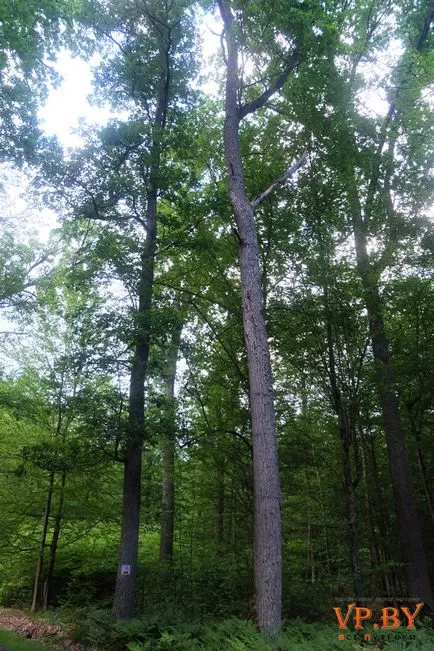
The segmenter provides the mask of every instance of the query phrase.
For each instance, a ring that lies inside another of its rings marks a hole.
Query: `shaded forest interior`
[[[432,0],[299,0],[190,2],[186,0],[19,0],[0,2],[0,163],[3,171],[0,220],[0,290],[2,362],[0,368],[0,606],[25,609],[69,626],[78,641],[101,648],[167,649],[305,649],[333,649],[340,629],[332,608],[354,603],[373,610],[421,603],[419,639],[412,648],[434,649],[428,618],[433,609],[434,461],[434,290],[433,285],[434,49]],[[65,50],[92,66],[92,105],[101,110],[99,122],[81,121],[71,148],[44,130],[39,110],[61,80],[54,61]],[[42,225],[49,214],[53,227],[47,235]]]

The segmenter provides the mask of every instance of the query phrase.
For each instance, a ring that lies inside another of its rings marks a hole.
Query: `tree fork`
[[[63,470],[61,474],[59,490],[59,500],[54,519],[54,527],[51,544],[50,545],[50,553],[47,573],[44,585],[43,596],[43,610],[47,610],[49,603],[56,558],[62,522],[65,491],[66,477],[66,470]]]
[[[41,583],[43,570],[45,551],[49,519],[53,494],[54,478],[54,473],[50,471],[49,480],[49,486],[47,492],[46,504],[44,509],[42,530],[40,542],[37,566],[35,576],[34,586],[31,610],[33,612],[37,609],[41,599]]]
[[[258,242],[253,206],[248,199],[246,192],[242,159],[239,144],[239,123],[244,116],[262,107],[272,94],[281,87],[294,66],[295,61],[280,75],[274,87],[266,91],[253,102],[243,107],[238,106],[239,73],[238,68],[238,47],[234,30],[234,19],[231,9],[223,0],[219,0],[218,5],[224,23],[227,49],[226,58],[227,71],[225,101],[224,145],[229,179],[230,198],[237,226],[238,238],[238,254],[240,269],[244,334],[248,363],[253,452],[254,518],[254,553],[255,607],[258,626],[263,633],[269,636],[275,635],[281,626],[281,533],[280,490],[276,427],[273,397],[273,380],[262,292]]]

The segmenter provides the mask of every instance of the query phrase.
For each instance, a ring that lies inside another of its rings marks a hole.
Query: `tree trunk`
[[[310,513],[308,509],[307,540],[307,555],[308,575],[308,579],[312,584],[315,583],[316,578],[315,571],[315,553],[313,540],[312,527],[310,520]]]
[[[392,566],[388,573],[388,581],[390,588],[390,595],[398,594],[400,581],[397,573],[396,564],[396,559],[391,542],[392,531],[391,516],[389,509],[388,510],[382,487],[382,482],[378,467],[374,438],[370,435],[370,455],[372,462],[372,474],[375,486],[375,494],[371,500],[372,517],[378,528],[380,542],[379,546],[380,552],[380,558],[382,562],[392,563]]]
[[[162,44],[162,71],[155,119],[152,131],[151,161],[147,194],[146,223],[146,239],[141,259],[141,266],[136,328],[136,340],[130,380],[129,399],[129,420],[124,459],[124,474],[122,524],[118,568],[113,607],[113,615],[117,620],[130,619],[135,613],[136,584],[140,514],[142,450],[144,432],[144,387],[150,347],[150,327],[154,274],[154,263],[157,232],[157,201],[159,186],[161,151],[161,136],[166,124],[170,75],[169,70],[171,42],[168,34],[161,34]]]
[[[162,492],[162,507],[160,527],[160,539],[159,556],[161,562],[172,563],[173,557],[174,519],[174,468],[175,446],[175,438],[168,433],[165,438],[163,452],[163,469]]]
[[[362,470],[362,482],[364,494],[365,513],[369,528],[369,539],[371,566],[379,592],[379,596],[386,596],[389,598],[396,596],[395,591],[395,582],[392,569],[384,569],[381,575],[378,572],[378,567],[383,564],[392,560],[392,556],[388,548],[387,543],[388,537],[386,532],[388,523],[383,521],[384,517],[384,510],[377,511],[374,507],[368,480],[369,475],[368,471],[365,447],[365,441],[362,440],[361,450]],[[376,464],[374,463],[373,473],[377,473]],[[380,504],[384,503],[380,499]]]
[[[422,483],[431,520],[434,524],[434,502],[431,488],[428,477],[428,473],[421,443],[421,428],[417,423],[411,409],[408,409],[411,428],[415,438],[417,459],[422,481]]]
[[[215,499],[215,536],[218,548],[222,547],[224,543],[224,539],[225,529],[224,525],[225,505],[225,483],[224,460],[219,457],[216,464],[216,476]]]
[[[54,474],[52,471],[49,476],[49,484],[43,518],[41,538],[40,541],[38,559],[35,577],[32,603],[31,608],[32,612],[36,610],[41,604],[42,599],[41,588],[43,569],[46,542],[51,505],[53,493],[54,478]]]
[[[238,48],[234,31],[234,20],[230,8],[223,2],[218,2],[225,26],[227,50],[227,72],[225,102],[224,146],[229,178],[230,198],[238,230],[238,254],[240,269],[244,335],[248,362],[253,451],[254,509],[254,549],[255,607],[260,630],[268,635],[274,635],[281,625],[281,533],[280,490],[275,416],[273,400],[273,382],[261,284],[258,241],[253,209],[246,194],[238,131],[241,116],[237,96],[239,87],[238,64]]]
[[[400,92],[413,72],[411,66],[403,70],[400,83],[395,86],[388,113],[385,119],[373,164],[364,211],[361,206],[356,179],[356,167],[350,157],[346,158],[347,193],[354,235],[357,267],[364,293],[364,299],[368,314],[369,329],[376,369],[376,380],[382,411],[394,497],[402,559],[405,566],[408,596],[424,602],[428,610],[432,612],[434,605],[433,598],[416,510],[408,458],[400,416],[398,399],[394,389],[394,381],[390,358],[390,348],[385,329],[383,314],[383,303],[380,293],[378,272],[370,262],[367,245],[368,241],[367,233],[374,206],[375,194],[379,186],[382,153],[389,134],[389,159],[392,157],[399,126],[398,116]],[[411,40],[411,47],[416,52],[420,52],[426,44],[434,14],[434,3],[430,0],[426,5],[427,12],[418,37]],[[394,217],[390,194],[390,184],[391,164],[390,159],[384,180],[383,193],[386,216],[391,226]],[[357,147],[353,135],[348,132],[342,134],[350,146],[350,151],[356,151]]]
[[[49,602],[56,557],[61,527],[63,512],[66,477],[66,472],[64,469],[61,475],[59,491],[59,500],[55,516],[52,540],[50,546],[50,554],[48,567],[44,585],[43,604],[43,610],[47,610]]]
[[[115,590],[113,613],[117,620],[133,618],[135,611],[135,598],[140,514],[142,447],[144,434],[144,385],[150,345],[150,316],[154,271],[154,256],[156,233],[156,189],[154,195],[148,198],[147,217],[148,231],[142,262],[138,316],[140,320],[137,327],[138,333],[130,379],[129,402],[129,424],[124,456],[124,475],[122,524],[118,571]]]
[[[344,488],[346,499],[346,518],[349,546],[350,558],[355,594],[356,599],[363,595],[363,587],[361,566],[359,548],[359,540],[357,522],[357,505],[354,484],[352,476],[349,447],[346,442],[347,431],[341,431],[341,437],[343,453]]]
[[[348,194],[352,216],[358,273],[363,287],[365,304],[368,312],[369,328],[376,370],[376,379],[382,410],[395,502],[402,559],[404,563],[407,582],[408,596],[424,602],[430,611],[434,605],[413,493],[410,469],[403,430],[401,424],[397,395],[394,390],[393,374],[390,362],[389,342],[386,335],[383,316],[383,306],[379,290],[377,276],[370,263],[367,248],[367,238],[354,174],[348,186]]]
[[[417,454],[418,464],[422,479],[422,482],[429,512],[432,523],[434,524],[434,503],[431,488],[429,483],[427,470],[424,456],[422,447],[421,446],[419,438],[416,443],[416,448]]]
[[[161,562],[172,563],[173,557],[174,522],[175,509],[174,504],[175,489],[174,488],[174,473],[176,429],[174,401],[175,397],[174,392],[176,373],[176,368],[182,329],[182,322],[180,321],[172,335],[172,339],[168,356],[167,373],[165,390],[171,412],[171,422],[169,427],[165,434],[163,453],[162,503],[160,530],[160,541],[159,556]]]
[[[322,521],[324,523],[327,521],[326,512],[324,505],[324,497],[323,493],[321,477],[316,460],[316,453],[314,444],[312,444],[312,449],[313,463],[315,470],[316,477],[318,486],[318,498],[321,511]],[[325,562],[326,567],[327,571],[327,576],[331,576],[330,550],[329,537],[327,527],[323,523],[322,530],[322,534],[324,542]]]
[[[355,423],[351,423],[351,416],[344,407],[337,377],[332,322],[327,287],[323,287],[326,316],[326,325],[329,367],[329,375],[332,403],[338,418],[338,425],[342,447],[343,461],[344,490],[346,503],[346,520],[349,548],[350,562],[356,599],[363,595],[363,587],[359,547],[357,520],[357,506],[354,481],[352,475],[350,451],[351,444],[355,434]]]

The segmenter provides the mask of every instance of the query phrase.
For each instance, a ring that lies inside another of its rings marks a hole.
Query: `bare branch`
[[[304,165],[307,162],[308,154],[306,150],[299,159],[284,173],[282,177],[273,182],[267,189],[255,198],[251,203],[252,208],[254,209],[264,201],[278,186],[282,185],[288,181],[292,177],[296,171]]]

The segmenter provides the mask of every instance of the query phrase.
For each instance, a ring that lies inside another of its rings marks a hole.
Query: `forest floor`
[[[29,640],[36,641],[47,647],[58,649],[65,651],[82,651],[85,647],[68,639],[67,633],[60,626],[37,619],[18,609],[0,609],[0,629],[15,633],[20,636]],[[1,640],[2,645],[6,641]]]

